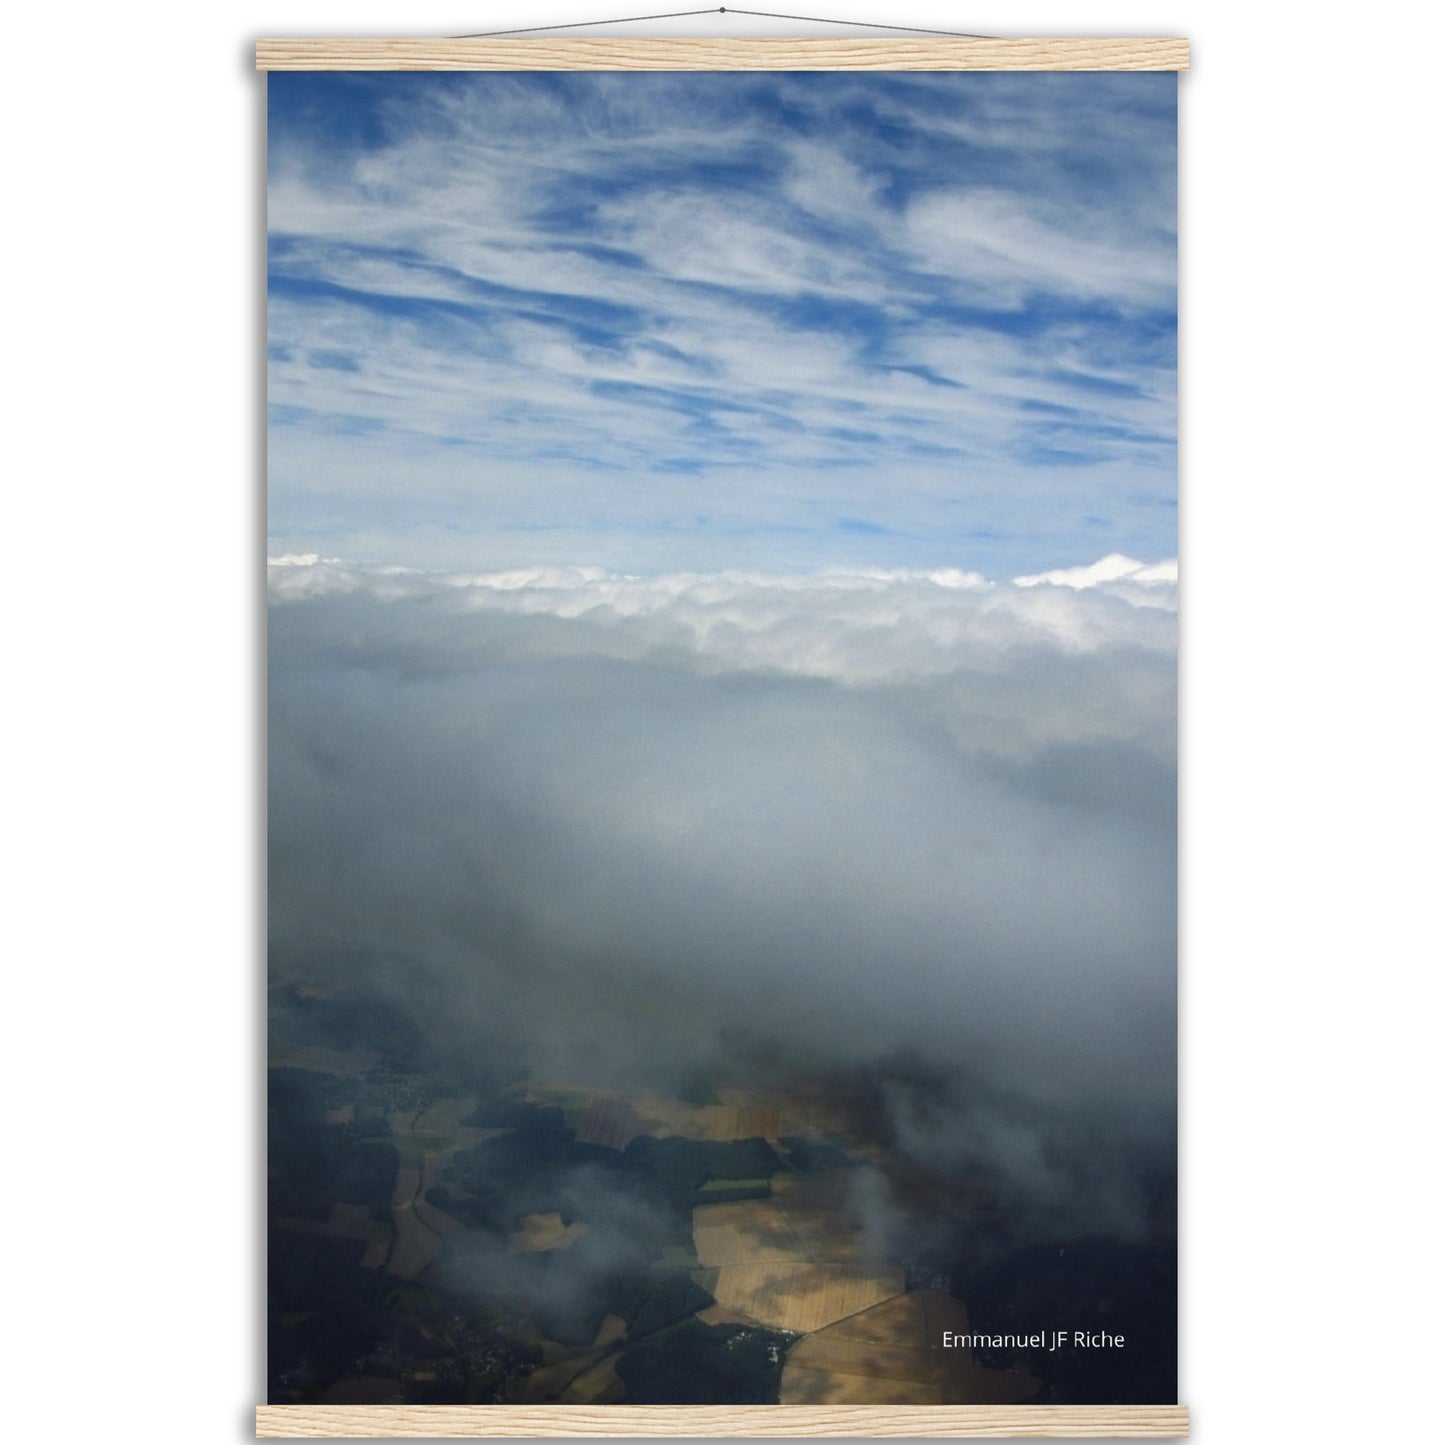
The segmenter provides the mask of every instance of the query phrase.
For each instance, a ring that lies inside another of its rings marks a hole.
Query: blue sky
[[[1117,551],[1152,562],[1175,555],[1175,76],[1146,74],[273,74],[269,76],[269,548],[453,571],[540,564],[598,566],[616,571],[961,567],[1001,577],[1088,562]]]

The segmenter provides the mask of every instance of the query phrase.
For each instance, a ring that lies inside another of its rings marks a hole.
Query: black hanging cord
[[[777,18],[801,21],[808,23],[831,24],[904,31],[915,33],[946,36],[956,38],[986,39],[991,37],[956,32],[874,22],[865,22],[808,16],[785,15],[772,12],[760,12],[748,10],[732,10],[721,6],[718,13],[733,13],[764,18]]]
[[[538,26],[465,35],[451,38],[457,39],[476,38],[488,38],[561,29],[573,29],[599,25],[628,23],[722,13],[722,8],[710,8],[681,12],[641,16],[619,17],[611,19]]]
[[[713,14],[735,14],[761,18],[778,18],[810,23],[850,26],[962,38],[985,39],[990,37],[901,25],[792,15],[718,7],[653,15],[616,17],[612,19],[528,27],[452,37],[456,39],[491,38],[563,29],[585,28],[591,26],[630,23]]]

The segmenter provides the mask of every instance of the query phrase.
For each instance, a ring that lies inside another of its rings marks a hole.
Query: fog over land
[[[344,982],[388,1000],[419,1023],[439,1053],[479,1067],[620,1087],[660,1085],[692,1073],[866,1080],[897,1145],[937,1167],[992,1170],[1015,1213],[1051,1228],[1133,1228],[1133,1173],[1172,1153],[1175,1061],[1175,570],[1112,558],[1092,567],[999,583],[960,571],[631,577],[555,567],[477,576],[425,574],[299,558],[280,558],[269,573],[271,979]]]

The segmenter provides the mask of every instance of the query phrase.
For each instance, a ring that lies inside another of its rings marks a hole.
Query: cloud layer
[[[440,1046],[565,1077],[632,1083],[695,1068],[857,1069],[903,1055],[969,1081],[967,1097],[1059,1116],[1082,1110],[1145,1134],[1172,1119],[1174,1060],[1174,587],[1169,568],[1107,567],[1087,585],[991,583],[968,574],[690,575],[643,579],[561,570],[443,577],[291,558],[271,567],[271,963],[276,980],[328,974],[386,992],[417,1013]]]

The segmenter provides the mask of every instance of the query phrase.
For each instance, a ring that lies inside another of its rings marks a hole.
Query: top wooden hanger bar
[[[258,70],[295,71],[702,70],[756,71],[767,70],[1183,71],[1189,67],[1188,40],[1180,38],[1091,39],[1084,38],[936,39],[768,39],[524,38],[452,39],[263,39],[256,42]]]

